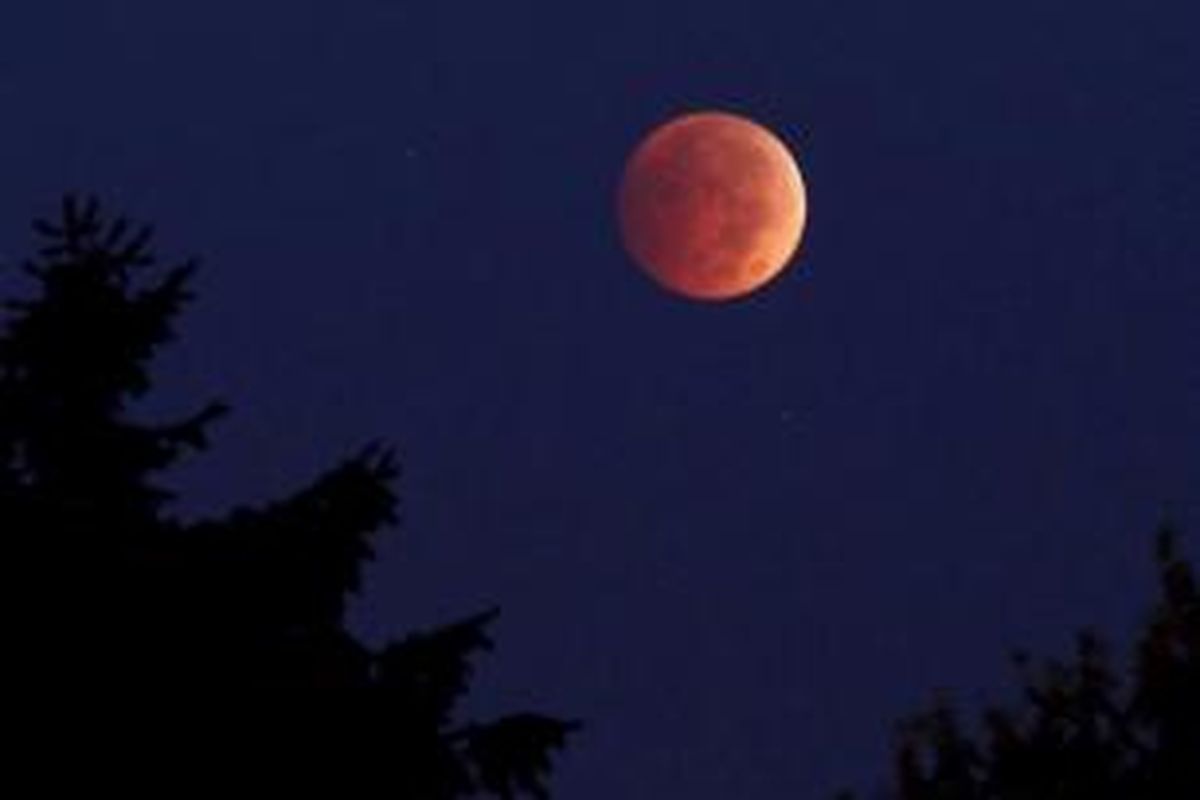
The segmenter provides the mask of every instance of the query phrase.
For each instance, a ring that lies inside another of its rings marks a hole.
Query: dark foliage
[[[1200,797],[1200,595],[1193,566],[1179,553],[1176,533],[1164,526],[1158,537],[1157,554],[1160,596],[1141,632],[1134,657],[1125,671],[1115,667],[1101,639],[1093,632],[1080,633],[1073,659],[1036,664],[1026,653],[1014,656],[1022,686],[1022,701],[1018,708],[988,707],[974,726],[965,724],[949,702],[941,701],[931,710],[908,719],[900,726],[895,751],[895,796],[905,800],[1192,800]]]
[[[172,321],[190,298],[188,287],[194,263],[161,268],[153,254],[151,229],[104,217],[96,202],[65,198],[59,220],[34,222],[42,247],[24,269],[37,285],[35,297],[8,302],[0,341],[0,524],[29,614],[11,659],[27,684],[100,693],[354,687],[371,693],[371,711],[402,774],[389,776],[400,797],[440,799],[476,795],[545,797],[550,752],[561,747],[574,724],[534,714],[518,714],[487,723],[455,722],[454,703],[467,691],[473,656],[491,645],[486,633],[494,610],[371,651],[344,627],[345,597],[357,588],[375,536],[395,521],[395,462],[391,450],[375,445],[353,455],[292,496],[259,506],[238,508],[221,519],[186,525],[167,513],[172,494],[158,482],[163,470],[207,446],[210,425],[228,410],[214,401],[170,424],[145,424],[131,419],[129,404],[151,389],[150,360],[173,337]]]

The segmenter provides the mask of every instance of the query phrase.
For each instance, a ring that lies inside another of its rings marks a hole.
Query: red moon
[[[748,294],[771,280],[787,265],[799,245],[807,214],[806,190],[798,166],[785,145],[767,129],[743,117],[721,112],[699,112],[678,117],[649,132],[629,157],[618,190],[618,213],[623,244],[637,263],[664,288],[694,300],[713,301],[732,299]]]

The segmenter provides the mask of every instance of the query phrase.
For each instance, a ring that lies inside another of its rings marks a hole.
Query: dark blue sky
[[[181,343],[164,356],[154,414],[215,394],[235,404],[211,454],[176,475],[189,515],[286,492],[375,436],[401,447],[406,526],[388,536],[355,619],[373,637],[449,620],[499,602],[498,651],[481,666],[473,708],[483,712],[531,705],[590,721],[557,773],[560,798],[822,798],[840,784],[870,785],[882,772],[890,722],[941,686],[997,692],[1007,685],[1006,650],[1017,644],[1060,653],[1084,622],[1125,633],[1150,596],[1149,534],[1165,506],[1200,536],[1200,11],[1194,2],[736,2],[474,3],[39,0],[0,8],[0,261],[9,266],[30,247],[26,222],[75,187],[158,224],[161,250],[205,259]],[[669,297],[638,273],[618,246],[611,198],[625,154],[651,125],[700,107],[742,112],[771,127],[797,151],[810,188],[810,222],[800,261],[768,290],[739,303],[705,307]]]

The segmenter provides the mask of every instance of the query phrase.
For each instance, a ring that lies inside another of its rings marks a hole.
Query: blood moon
[[[728,113],[708,111],[682,115],[652,130],[633,151],[625,166],[618,192],[618,214],[622,241],[634,260],[662,287],[694,300],[719,301],[747,295],[772,279],[787,265],[799,245],[807,215],[806,189],[799,168],[785,145],[771,131],[745,118]]]

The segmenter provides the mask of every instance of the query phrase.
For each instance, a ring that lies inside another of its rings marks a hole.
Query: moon
[[[650,131],[629,156],[618,189],[619,228],[625,248],[646,273],[665,289],[696,301],[732,300],[755,291],[778,275],[794,256],[801,240],[807,216],[806,188],[799,167],[785,144],[768,129],[748,119],[730,113],[707,111],[681,115]]]

